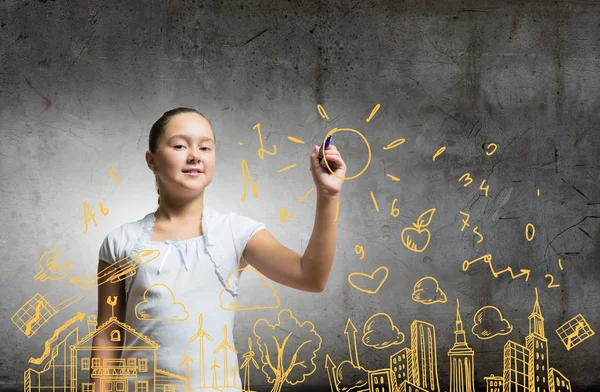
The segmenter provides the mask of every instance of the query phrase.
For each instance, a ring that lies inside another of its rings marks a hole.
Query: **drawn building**
[[[379,370],[369,371],[369,392],[397,392],[398,388],[393,375],[391,369],[377,369]]]
[[[571,388],[570,381],[562,374],[557,370],[553,368],[550,368],[548,373],[549,377],[548,380],[549,392],[571,392]]]
[[[155,392],[155,385],[153,381],[135,381],[139,374],[149,372],[155,374],[156,354],[159,345],[135,330],[125,323],[118,321],[116,317],[111,317],[94,331],[83,338],[76,344],[71,347],[71,362],[74,367],[74,371],[71,380],[71,391],[78,391],[77,386],[81,384],[81,392],[98,392],[107,391],[130,392]],[[108,331],[111,341],[115,342],[114,346],[106,348],[107,351],[114,350],[115,354],[106,358],[91,358],[93,337],[104,331]],[[124,346],[124,337],[121,332],[126,332],[138,338],[139,346]],[[142,351],[146,358],[127,358],[128,350]],[[88,382],[88,378],[92,380],[100,379],[102,386],[102,391],[94,391],[94,382]],[[129,390],[128,385],[131,381],[135,387],[135,391]]]
[[[414,384],[414,373],[415,371],[413,361],[414,363],[414,358],[412,350],[409,348],[403,348],[403,349],[394,354],[390,356],[390,368],[395,379],[396,384],[400,386],[405,381],[407,381]]]
[[[455,343],[448,353],[450,360],[450,392],[474,392],[474,351],[468,345],[466,341],[466,337],[459,311],[459,303],[457,298],[456,330],[455,331]]]
[[[545,336],[544,327],[544,321],[538,299],[537,288],[536,291],[536,298],[533,310],[529,317],[529,333],[526,337],[526,345],[529,351],[528,382],[530,392],[548,392],[548,342]]]
[[[501,376],[496,376],[493,374],[490,375],[492,376],[484,377],[485,384],[486,382],[486,392],[502,392],[503,390],[503,377]]]
[[[437,355],[435,329],[433,325],[416,319],[411,325],[411,348],[414,355],[415,371],[414,384],[419,387],[432,392],[439,392],[439,385],[437,367]]]
[[[504,347],[504,355],[503,362],[504,366],[503,377],[503,392],[529,392],[529,350],[524,346],[509,340]]]

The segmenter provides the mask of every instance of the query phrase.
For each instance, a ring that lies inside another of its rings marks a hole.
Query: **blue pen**
[[[325,142],[325,150],[330,146],[332,138],[332,135],[331,135],[329,136],[328,136]],[[323,144],[320,149],[319,156],[319,162],[320,164],[323,158]]]

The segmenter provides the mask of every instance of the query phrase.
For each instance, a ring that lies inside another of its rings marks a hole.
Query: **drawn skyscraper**
[[[439,385],[437,367],[437,355],[435,329],[433,325],[416,319],[411,325],[411,346],[414,356],[415,373],[414,381],[416,385],[424,389],[434,392],[439,392]]]
[[[503,379],[503,392],[529,392],[529,358],[530,354],[528,348],[515,342],[508,340],[504,347],[504,356],[503,360],[504,364]]]
[[[548,342],[544,330],[544,321],[538,299],[538,292],[535,288],[536,298],[533,310],[529,317],[529,333],[526,337],[526,346],[529,350],[528,383],[530,392],[548,392]]]
[[[449,350],[448,354],[450,358],[450,392],[474,392],[474,366],[473,361],[474,355],[474,351],[468,346],[459,311],[459,303],[457,298],[457,304],[456,325],[454,346]]]

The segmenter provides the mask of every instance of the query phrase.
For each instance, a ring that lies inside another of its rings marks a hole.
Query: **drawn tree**
[[[322,339],[316,331],[313,324],[309,321],[301,323],[294,317],[289,309],[282,309],[278,315],[278,323],[273,325],[264,319],[257,320],[253,330],[261,355],[260,359],[262,363],[261,371],[267,376],[267,381],[273,384],[272,392],[280,392],[284,383],[294,385],[304,382],[307,376],[315,372],[316,368],[314,361],[322,343]]]

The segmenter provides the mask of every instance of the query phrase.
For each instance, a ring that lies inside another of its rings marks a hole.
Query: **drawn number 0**
[[[551,274],[547,274],[546,273],[545,278],[549,278],[550,280],[549,285],[548,283],[548,288],[557,288],[561,286],[558,284],[554,284],[554,278]]]

